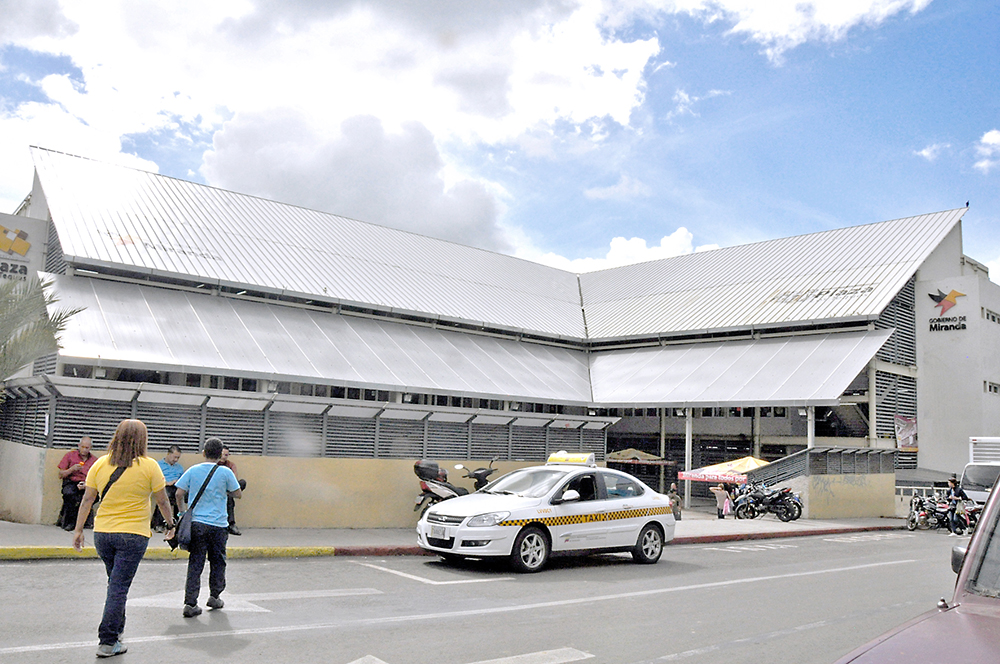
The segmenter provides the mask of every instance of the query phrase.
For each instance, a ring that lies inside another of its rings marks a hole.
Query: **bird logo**
[[[939,288],[936,294],[928,294],[930,298],[937,303],[934,307],[941,307],[939,317],[943,316],[948,310],[957,304],[957,298],[965,296],[966,295],[955,290],[951,290],[946,296]]]

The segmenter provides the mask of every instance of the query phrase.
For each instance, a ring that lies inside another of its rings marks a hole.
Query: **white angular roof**
[[[311,210],[34,147],[35,168],[67,262],[78,267],[115,268],[203,284],[251,290],[561,339],[587,341],[781,327],[806,323],[874,320],[932,251],[959,222],[966,208],[687,255],[580,275],[499,254]]]

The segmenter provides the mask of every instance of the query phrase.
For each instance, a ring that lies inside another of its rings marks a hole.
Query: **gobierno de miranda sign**
[[[966,316],[946,316],[945,314],[953,307],[957,305],[957,298],[966,296],[964,294],[952,289],[947,295],[939,289],[936,294],[932,293],[927,295],[936,302],[935,307],[940,307],[940,312],[938,317],[929,318],[929,331],[934,332],[940,331],[963,330],[967,329],[966,324]]]

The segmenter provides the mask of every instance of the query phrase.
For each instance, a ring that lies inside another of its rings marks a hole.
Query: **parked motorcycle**
[[[735,513],[738,518],[757,518],[769,513],[775,514],[781,521],[786,522],[799,518],[802,512],[801,500],[787,487],[780,489],[772,490],[762,483],[747,483],[737,490],[735,501]]]
[[[469,493],[469,489],[449,483],[447,470],[436,462],[425,460],[418,460],[414,465],[414,472],[420,480],[421,493],[415,499],[414,511],[420,513],[421,518],[428,508],[438,502]],[[478,490],[487,485],[489,476],[496,472],[493,463],[498,459],[494,456],[488,467],[474,470],[467,469],[461,464],[456,464],[455,469],[466,471],[463,477],[472,479],[474,483],[474,490]]]
[[[941,495],[936,493],[933,497],[927,497],[915,495],[911,498],[910,509],[907,519],[907,529],[911,531],[918,529],[927,530],[925,529],[949,528],[949,509],[948,502]]]

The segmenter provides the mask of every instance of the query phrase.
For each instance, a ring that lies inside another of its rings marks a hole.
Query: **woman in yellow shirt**
[[[131,419],[120,422],[108,447],[108,453],[96,461],[87,474],[85,493],[77,517],[73,545],[78,552],[84,545],[83,526],[98,495],[103,494],[94,522],[94,546],[106,566],[108,585],[103,617],[98,632],[100,644],[97,653],[97,657],[110,657],[127,652],[120,639],[125,626],[125,608],[129,587],[149,542],[151,505],[150,496],[154,497],[171,530],[174,526],[174,517],[165,490],[165,480],[157,462],[146,455],[148,434],[143,421]]]

